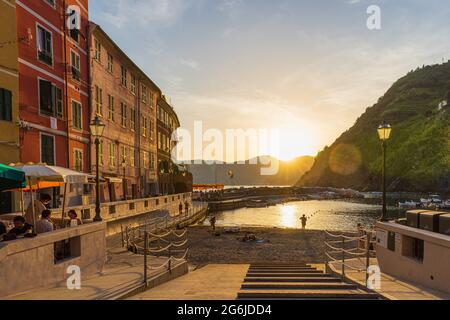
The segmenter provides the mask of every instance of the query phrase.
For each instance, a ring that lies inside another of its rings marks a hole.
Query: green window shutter
[[[4,111],[5,109],[4,116],[4,120],[8,121],[12,121],[12,92],[8,90],[4,90]]]

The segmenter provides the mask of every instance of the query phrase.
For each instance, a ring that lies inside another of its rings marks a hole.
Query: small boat
[[[398,207],[401,209],[413,209],[422,208],[424,205],[424,203],[422,202],[409,201],[405,201],[404,203],[400,202],[398,203]]]
[[[446,200],[448,201],[443,202],[437,206],[440,209],[446,210],[450,210],[450,200]]]

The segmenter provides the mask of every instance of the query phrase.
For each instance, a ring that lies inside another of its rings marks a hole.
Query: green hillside
[[[320,186],[341,187],[375,191],[380,189],[381,163],[381,146],[376,129],[383,120],[392,125],[393,131],[388,145],[387,168],[388,183],[390,190],[401,191],[450,192],[450,144],[449,107],[438,110],[439,103],[446,99],[450,102],[450,61],[445,64],[424,67],[411,72],[396,82],[376,104],[366,110],[351,129],[341,135],[332,146],[319,153],[311,170],[300,179],[298,186]]]

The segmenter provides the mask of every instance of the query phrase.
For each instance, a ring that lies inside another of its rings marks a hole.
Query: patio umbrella
[[[26,187],[25,173],[22,171],[12,167],[0,164],[0,192],[9,190],[13,189],[17,189]]]
[[[64,192],[62,214],[62,220],[64,220],[65,212],[66,195],[67,189],[67,184],[88,184],[89,175],[87,174],[71,170],[66,168],[54,166],[49,166],[45,164],[33,164],[17,164],[12,166],[17,169],[22,170],[27,178],[28,186],[31,190],[36,189],[41,183],[63,183],[65,187]],[[35,224],[35,213],[33,193],[31,191],[31,199],[33,214],[33,224]]]

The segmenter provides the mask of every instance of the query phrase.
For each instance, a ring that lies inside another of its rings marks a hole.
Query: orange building
[[[18,43],[19,79],[19,92],[20,162],[39,162],[66,167],[83,172],[89,172],[89,99],[88,44],[87,40],[88,28],[88,0],[17,0],[16,4],[17,24],[17,35],[19,39],[28,39]],[[80,23],[77,27],[67,23],[69,19]]]
[[[96,23],[90,22],[90,33],[91,57],[90,66],[91,102],[92,108],[90,117],[99,116],[106,126],[101,141],[99,163],[101,174],[108,182],[107,190],[103,190],[103,200],[112,202],[125,199],[132,199],[150,196],[157,193],[156,154],[156,106],[157,100],[161,95],[161,91],[149,78]],[[95,150],[92,146],[92,171],[95,172]]]

